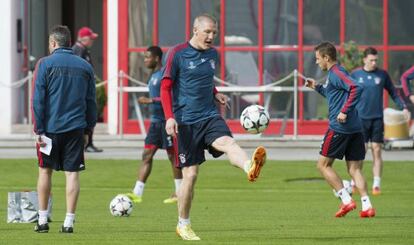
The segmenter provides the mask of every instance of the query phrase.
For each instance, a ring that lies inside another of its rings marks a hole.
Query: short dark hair
[[[56,25],[50,29],[49,36],[50,37],[52,37],[54,41],[58,44],[59,47],[70,47],[71,45],[71,34],[69,28],[66,26],[60,25]]]
[[[160,62],[162,60],[163,52],[159,46],[151,46],[147,48],[147,51],[151,53],[152,56],[159,57]]]
[[[319,44],[314,48],[315,53],[317,50],[321,56],[328,56],[332,61],[336,61],[337,59],[337,52],[335,47],[332,43],[328,42],[323,42]]]
[[[369,47],[365,49],[363,53],[363,57],[365,58],[369,55],[377,55],[378,53],[378,52],[375,48],[371,47]]]

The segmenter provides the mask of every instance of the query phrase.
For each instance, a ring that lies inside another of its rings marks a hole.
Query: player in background
[[[404,94],[410,102],[414,105],[414,94],[412,89],[410,85],[410,81],[414,80],[414,66],[413,66],[404,72],[400,79],[401,85],[402,85]]]
[[[331,187],[336,191],[342,202],[340,208],[335,215],[337,217],[343,217],[349,212],[356,208],[356,203],[344,187],[341,179],[332,167],[335,159],[341,159],[345,156],[348,172],[355,181],[356,186],[361,196],[362,209],[359,216],[362,218],[375,216],[375,210],[372,206],[368,195],[366,182],[362,174],[362,166],[365,155],[365,148],[361,125],[355,107],[358,102],[361,93],[362,87],[351,78],[343,67],[337,64],[336,49],[334,45],[328,42],[323,42],[315,47],[316,62],[322,71],[328,71],[328,78],[324,84],[317,84],[314,79],[307,79],[306,86],[315,90],[327,99],[329,119],[329,126],[321,146],[320,155],[317,166],[322,175]]]
[[[88,27],[83,27],[78,30],[77,41],[72,47],[74,54],[78,55],[84,59],[93,66],[92,57],[90,51],[90,49],[93,45],[95,40],[98,36],[98,34],[93,32],[93,30]],[[91,131],[87,132],[88,136],[88,142],[86,146],[85,147],[85,151],[88,152],[93,152],[98,153],[103,151],[102,149],[98,148],[94,145],[93,138],[94,130],[92,129]]]
[[[384,140],[383,104],[383,91],[385,88],[398,107],[409,117],[409,112],[404,102],[399,96],[394,86],[388,73],[384,70],[378,68],[378,53],[376,49],[368,46],[363,53],[363,60],[364,66],[353,71],[351,75],[358,84],[363,88],[359,102],[356,107],[362,125],[366,152],[370,141],[373,160],[373,176],[372,195],[379,195],[381,192],[380,186],[383,167],[382,153],[382,148]],[[352,185],[355,185],[352,180]]]
[[[167,134],[165,130],[165,119],[160,98],[160,90],[162,73],[161,69],[162,65],[162,56],[163,54],[161,48],[157,46],[150,46],[144,54],[144,63],[146,67],[151,70],[151,74],[148,80],[149,97],[139,97],[138,102],[142,104],[149,104],[151,113],[151,123],[148,134],[145,139],[145,143],[144,150],[142,154],[142,163],[139,169],[136,183],[132,193],[128,193],[127,195],[134,203],[138,203],[142,202],[142,198],[144,191],[145,184],[151,172],[152,168],[153,158],[156,152],[159,148],[166,149],[168,157],[171,163],[175,185],[175,192],[168,198],[164,200],[164,203],[177,203],[177,193],[182,181],[182,174],[180,169],[175,166],[175,155],[172,141],[172,137]]]
[[[204,152],[206,148],[214,157],[218,157],[224,153],[228,156],[230,163],[246,172],[248,180],[252,182],[258,178],[260,171],[266,160],[266,152],[264,147],[257,147],[253,154],[251,160],[235,141],[227,125],[219,113],[214,100],[224,105],[228,102],[228,97],[216,91],[213,81],[218,55],[217,50],[212,46],[217,33],[217,22],[211,15],[203,14],[196,17],[193,24],[193,35],[189,42],[179,44],[169,50],[164,70],[161,88],[162,103],[166,119],[166,132],[174,137],[174,143],[178,150],[178,162],[183,174],[183,180],[178,195],[178,214],[179,218],[176,230],[177,234],[184,240],[201,240],[192,229],[190,219],[190,211],[194,194],[194,189],[200,165],[205,161]]]
[[[95,95],[95,82],[93,68],[88,62],[74,54],[70,46],[71,42],[70,30],[65,26],[54,26],[49,33],[49,49],[50,55],[39,60],[34,73],[33,106],[32,110],[34,115],[34,129],[36,136],[36,145],[39,167],[37,188],[39,203],[39,218],[34,230],[40,233],[45,233],[49,231],[49,226],[47,220],[47,212],[48,202],[52,186],[52,178],[53,170],[60,171],[65,171],[66,181],[66,216],[60,232],[72,234],[76,208],[80,190],[79,172],[85,169],[84,154],[84,133],[93,129],[97,119]],[[51,139],[52,148],[49,155],[40,151],[40,147],[46,146],[43,135]]]

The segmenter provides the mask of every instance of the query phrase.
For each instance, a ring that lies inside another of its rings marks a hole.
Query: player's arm
[[[403,74],[401,77],[400,81],[402,85],[404,94],[413,104],[414,102],[414,96],[411,90],[411,88],[409,82],[414,79],[414,67],[413,65],[410,69],[403,73]]]
[[[154,102],[154,100],[150,98],[143,96],[142,96],[138,98],[138,103],[143,104],[150,104]]]
[[[326,90],[323,86],[322,84],[318,84],[313,78],[306,78],[305,83],[305,87],[307,87],[313,89],[320,94],[325,97],[326,97]]]
[[[333,82],[339,87],[349,92],[349,95],[346,101],[341,110],[341,113],[346,114],[355,109],[355,107],[359,101],[361,94],[363,89],[362,86],[357,83],[349,76],[341,71],[337,71],[336,75],[336,79],[333,79]]]
[[[92,66],[88,65],[90,66],[89,73],[89,78],[87,91],[86,98],[86,116],[87,128],[85,128],[85,132],[89,132],[93,130],[93,127],[95,127],[97,119],[97,112],[96,95],[96,91],[95,78]]]
[[[393,100],[401,110],[406,109],[407,107],[405,103],[401,97],[399,95],[388,74],[386,74],[385,83],[384,82],[384,87],[387,91]]]
[[[45,127],[44,123],[45,119],[45,107],[46,85],[46,66],[41,58],[37,63],[34,73],[33,80],[34,86],[32,100],[32,110],[34,121],[34,133],[39,136],[45,133]]]
[[[174,117],[172,106],[172,95],[171,91],[172,91],[173,80],[169,78],[163,78],[161,83],[161,87],[160,91],[161,95],[161,102],[164,113],[166,120],[166,131],[168,135],[172,135],[175,136],[178,132],[178,125]]]
[[[178,132],[178,124],[174,118],[172,100],[172,87],[176,78],[179,67],[179,61],[174,48],[169,50],[167,55],[166,62],[164,66],[163,74],[161,82],[160,94],[162,107],[163,109],[166,121],[166,131],[168,135],[175,136]]]

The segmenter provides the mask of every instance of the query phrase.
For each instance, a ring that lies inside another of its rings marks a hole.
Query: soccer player
[[[65,171],[66,181],[66,217],[60,231],[64,233],[72,233],[80,187],[79,178],[79,172],[85,169],[84,154],[84,132],[92,130],[96,123],[96,117],[95,84],[93,68],[88,62],[74,54],[70,46],[71,42],[69,29],[65,26],[57,26],[52,28],[49,35],[49,47],[50,55],[38,61],[34,74],[33,106],[34,120],[34,128],[39,169],[37,187],[39,202],[39,218],[34,230],[40,233],[49,232],[49,226],[47,222],[47,207],[50,194],[53,170],[60,171]],[[52,140],[50,156],[40,151],[40,147],[45,147],[46,143],[42,138],[44,135]]]
[[[315,47],[316,64],[318,64],[321,70],[328,71],[328,76],[327,81],[323,84],[317,84],[314,79],[307,79],[305,85],[315,90],[327,99],[329,114],[329,127],[325,135],[321,148],[320,155],[317,166],[322,175],[331,187],[336,191],[342,202],[340,208],[335,215],[337,217],[343,217],[349,212],[356,208],[356,204],[344,187],[341,179],[332,167],[335,159],[341,159],[345,156],[348,172],[355,181],[358,190],[361,196],[362,208],[360,215],[362,218],[375,216],[375,210],[372,206],[367,191],[366,182],[362,174],[362,166],[365,155],[365,148],[361,125],[355,107],[358,102],[361,93],[362,87],[351,78],[343,67],[337,64],[336,49],[334,45],[328,42],[323,42]]]
[[[414,66],[413,66],[402,74],[400,81],[401,83],[403,88],[404,94],[411,103],[414,104],[414,95],[412,89],[410,85],[410,81],[413,80],[414,80]]]
[[[152,168],[153,157],[159,148],[166,149],[168,157],[171,163],[175,185],[175,191],[171,197],[164,200],[164,203],[177,203],[177,196],[176,194],[182,181],[182,174],[180,169],[175,166],[175,158],[172,137],[167,134],[165,130],[165,120],[160,98],[160,90],[162,73],[161,69],[162,63],[162,56],[163,54],[161,48],[157,46],[150,46],[144,54],[144,63],[147,68],[151,70],[151,75],[148,80],[149,98],[143,96],[138,99],[138,102],[142,104],[149,104],[151,111],[151,123],[149,131],[145,141],[144,150],[142,156],[142,162],[138,174],[138,179],[132,193],[127,194],[133,202],[138,203],[142,202],[142,197],[144,190],[145,184],[151,172]]]
[[[379,195],[381,192],[380,186],[383,167],[383,162],[381,154],[384,137],[383,108],[383,91],[385,88],[398,107],[408,116],[409,112],[404,102],[399,96],[387,72],[377,67],[378,59],[378,53],[376,49],[368,46],[363,53],[363,60],[364,66],[353,71],[351,75],[363,88],[360,100],[356,107],[360,118],[361,119],[366,150],[368,149],[368,142],[371,142],[371,148],[373,159],[373,176],[372,195]]]
[[[178,166],[182,169],[183,179],[178,195],[178,212],[179,218],[176,232],[184,240],[201,240],[191,228],[190,217],[190,211],[194,193],[194,189],[200,165],[205,161],[204,150],[208,149],[215,158],[226,152],[231,164],[245,171],[249,181],[254,182],[259,176],[260,171],[266,160],[266,151],[264,147],[256,147],[251,160],[235,141],[227,125],[219,113],[215,103],[215,99],[224,106],[228,99],[224,94],[218,93],[214,86],[213,79],[216,67],[218,55],[217,51],[212,45],[217,33],[217,22],[211,15],[203,14],[196,17],[193,24],[193,35],[189,42],[180,44],[170,49],[164,67],[161,89],[162,104],[166,118],[166,132],[174,137],[175,144],[178,148]]]
[[[93,32],[93,30],[88,27],[83,27],[78,30],[77,41],[73,46],[72,48],[74,53],[79,56],[86,60],[88,62],[93,66],[92,58],[91,56],[90,49],[93,45],[95,40],[98,36],[98,34]],[[92,129],[91,131],[87,132],[88,136],[88,142],[86,146],[85,147],[85,151],[88,152],[93,152],[98,153],[104,151],[101,149],[96,147],[93,142],[93,136],[94,130]]]

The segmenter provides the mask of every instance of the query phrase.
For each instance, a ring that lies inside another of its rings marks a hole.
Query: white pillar
[[[108,79],[111,79],[108,84],[108,98],[107,102],[108,114],[108,133],[114,136],[117,132],[118,122],[118,94],[117,90],[118,86],[118,81],[117,77],[118,73],[118,0],[108,0],[107,5],[107,43],[107,75]]]
[[[14,113],[13,110],[13,93],[12,88],[6,87],[12,84],[12,82],[18,80],[20,72],[20,62],[18,62],[17,49],[16,26],[16,22],[20,5],[18,1],[12,0],[2,0],[1,4],[2,12],[0,19],[0,31],[1,35],[0,42],[0,56],[2,60],[2,64],[0,66],[0,96],[1,100],[0,107],[0,135],[11,134]],[[17,106],[15,104],[14,109],[17,110]]]

